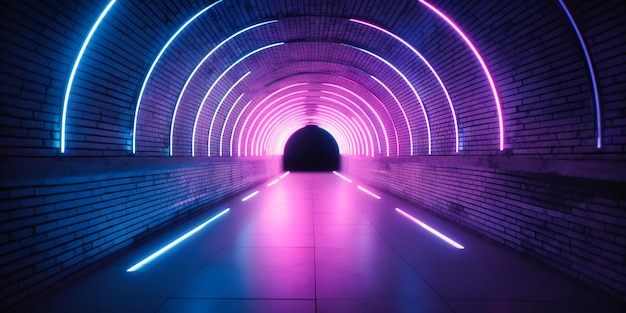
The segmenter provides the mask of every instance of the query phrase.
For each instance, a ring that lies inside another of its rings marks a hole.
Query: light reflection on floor
[[[363,312],[622,312],[612,300],[560,274],[524,260],[517,256],[371,187],[365,187],[381,197],[380,201],[356,188],[359,182],[351,183],[331,173],[310,174],[293,173],[268,186],[276,177],[213,210],[208,210],[205,216],[164,234],[161,239],[135,248],[115,260],[61,288],[42,296],[28,311],[41,312]],[[134,272],[126,273],[127,269],[204,221],[226,207],[232,208],[229,212]],[[466,249],[456,249],[397,212],[397,207],[462,244]],[[257,190],[258,194],[242,202],[242,198]]]

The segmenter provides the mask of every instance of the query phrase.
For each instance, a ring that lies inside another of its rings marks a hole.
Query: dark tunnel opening
[[[309,125],[299,130],[292,135],[287,142],[284,150],[283,161],[283,168],[285,171],[308,172],[326,172],[340,170],[340,158],[338,146],[334,138],[326,131],[319,127],[313,125]]]

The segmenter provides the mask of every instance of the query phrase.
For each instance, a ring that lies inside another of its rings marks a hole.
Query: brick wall
[[[493,156],[489,157],[433,157],[377,158],[373,161],[365,158],[347,157],[342,158],[342,170],[348,175],[408,200],[418,206],[454,222],[500,244],[555,268],[626,301],[626,208],[626,169],[618,162],[598,161],[545,160],[522,157]]]
[[[145,158],[120,158],[98,159],[63,158],[35,159],[4,159],[1,167],[3,175],[0,185],[0,272],[0,310],[22,300],[58,282],[71,274],[99,261],[131,244],[141,237],[148,235],[203,211],[210,210],[219,202],[269,178],[280,171],[280,158],[235,160],[229,159]]]

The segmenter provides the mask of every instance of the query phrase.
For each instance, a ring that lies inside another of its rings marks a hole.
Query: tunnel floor
[[[383,192],[371,189],[381,200],[357,188],[357,180],[351,183],[332,173],[292,173],[279,180],[271,180],[192,221],[133,248],[122,255],[29,302],[28,312],[353,312],[620,312],[619,304],[610,298],[563,275],[526,260],[464,230],[452,225]],[[129,268],[228,207],[228,211],[185,240],[133,272],[126,272]],[[458,250],[395,209],[400,209],[465,247]],[[259,193],[243,201],[255,191]]]

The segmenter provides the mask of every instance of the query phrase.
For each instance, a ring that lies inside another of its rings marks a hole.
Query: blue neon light
[[[64,98],[63,108],[62,112],[61,131],[61,143],[60,145],[61,153],[65,153],[66,127],[67,110],[72,87],[75,75],[82,59],[84,53],[93,35],[102,21],[116,1],[117,0],[111,0],[95,22],[87,36],[78,54],[70,75]]]
[[[140,106],[143,95],[148,82],[154,69],[162,56],[167,49],[170,45],[184,29],[198,17],[210,9],[223,1],[224,0],[219,0],[200,11],[181,26],[167,42],[161,50],[152,64],[145,78],[141,88],[137,102],[135,111],[133,127],[132,146],[132,150],[133,154],[136,153],[136,136],[137,120]]]
[[[243,98],[244,94],[243,92],[234,102],[228,112],[224,120],[223,125],[220,136],[220,144],[219,149],[220,157],[223,156],[223,138],[227,123],[232,112],[238,103],[242,98]]]
[[[594,98],[596,115],[596,145],[599,150],[602,146],[602,137],[601,114],[599,94],[596,80],[594,70],[592,63],[591,58],[584,40],[580,31],[571,14],[562,0],[558,0],[560,4],[567,16],[578,38],[581,47],[585,56],[592,85],[593,94]]]
[[[167,251],[194,234],[199,231],[207,225],[228,212],[231,208],[227,208],[200,225],[196,227],[182,236],[171,242],[167,245],[141,261],[128,269],[127,268],[127,272],[133,272],[139,269],[143,266],[156,258]]]
[[[172,120],[170,132],[170,146],[169,153],[171,157],[173,154],[173,133],[177,112],[183,96],[187,87],[194,76],[199,69],[210,56],[218,49],[232,39],[240,34],[252,29],[268,24],[273,23],[278,21],[276,19],[271,21],[264,22],[257,24],[253,25],[243,29],[235,33],[223,41],[212,49],[198,64],[194,70],[193,70],[182,89],[179,95],[179,97],[175,106],[173,115]]]

